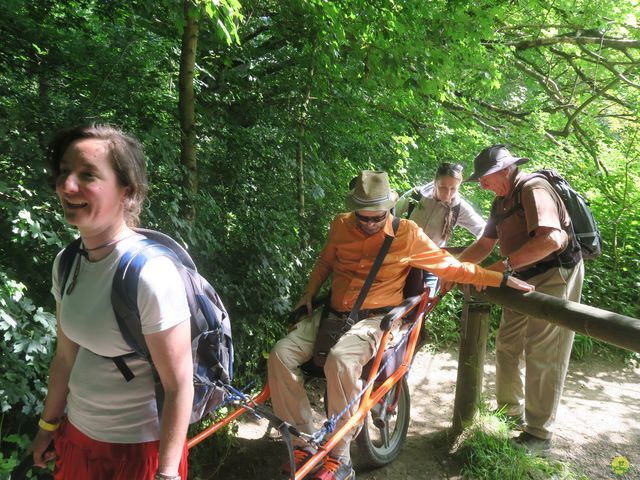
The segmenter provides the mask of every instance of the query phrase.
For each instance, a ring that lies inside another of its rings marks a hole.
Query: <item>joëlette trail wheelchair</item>
[[[406,438],[410,419],[410,394],[407,381],[407,374],[415,353],[425,341],[424,319],[437,304],[442,295],[431,297],[429,290],[424,287],[422,271],[418,269],[411,269],[404,288],[405,300],[383,317],[381,324],[383,334],[376,354],[363,370],[362,378],[364,387],[360,394],[358,410],[337,430],[333,431],[332,425],[336,422],[329,419],[320,430],[313,435],[304,434],[275,416],[264,404],[270,397],[269,384],[265,384],[261,392],[252,398],[234,390],[237,396],[237,408],[229,414],[188,441],[188,448],[193,447],[248,411],[265,418],[281,432],[289,448],[293,480],[300,480],[310,473],[348,432],[362,424],[362,428],[355,440],[358,447],[362,463],[372,467],[380,467],[391,462],[398,456]],[[302,438],[317,448],[317,453],[296,471],[292,460],[290,434]],[[392,348],[388,348],[391,329],[400,325],[401,338]],[[305,365],[303,369],[307,374],[312,370]],[[314,302],[314,307],[318,306],[318,302]]]

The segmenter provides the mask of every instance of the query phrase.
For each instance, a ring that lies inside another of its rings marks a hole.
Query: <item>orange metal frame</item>
[[[219,421],[205,429],[194,437],[188,440],[187,445],[189,449],[190,449],[218,431],[219,430],[249,410],[247,407],[242,406],[238,408]],[[258,405],[263,403],[270,398],[270,391],[268,383],[265,384],[262,390],[257,396],[252,399],[250,403]]]
[[[384,352],[388,344],[390,331],[384,332],[367,381],[368,387],[361,399],[359,407],[355,414],[351,416],[341,428],[337,430],[295,474],[295,480],[300,480],[312,471],[319,463],[351,429],[361,423],[369,411],[402,379],[409,369],[423,325],[423,319],[438,303],[439,297],[433,298],[428,298],[428,290],[422,293],[420,302],[405,312],[404,316],[414,309],[418,307],[418,314],[413,322],[417,322],[407,341],[407,347],[401,364],[395,372],[379,385],[375,386],[374,380],[378,373]],[[188,441],[188,448],[191,448],[210,436],[250,409],[244,406],[238,408]],[[270,398],[269,386],[266,382],[261,392],[252,399],[251,403],[258,405],[263,403]]]

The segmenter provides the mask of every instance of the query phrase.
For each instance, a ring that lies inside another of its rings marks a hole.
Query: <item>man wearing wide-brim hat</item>
[[[527,175],[517,167],[527,162],[527,158],[513,156],[505,145],[493,145],[480,152],[474,160],[474,171],[467,181],[479,181],[481,188],[493,191],[496,195],[484,233],[458,257],[461,261],[481,262],[499,245],[502,259],[487,268],[498,271],[513,271],[515,275],[535,285],[537,291],[568,300],[580,302],[584,271],[580,249],[571,233],[571,221],[563,202],[546,179],[536,174]],[[534,453],[546,454],[551,450],[552,428],[563,387],[575,332],[539,319],[503,308],[503,314],[496,341],[496,396],[499,409],[522,425],[523,432],[514,440]],[[519,363],[524,358],[526,368],[525,380],[521,379]]]
[[[337,215],[331,224],[328,239],[312,271],[304,294],[293,310],[306,305],[308,313],[271,351],[268,362],[269,382],[275,414],[303,432],[314,432],[312,413],[299,368],[313,357],[318,330],[328,324],[346,323],[349,316],[357,322],[341,336],[326,356],[324,370],[327,380],[327,404],[329,416],[338,415],[357,396],[362,368],[371,358],[382,335],[380,322],[384,314],[401,303],[404,283],[411,266],[422,268],[450,281],[497,287],[501,284],[527,291],[531,285],[499,272],[490,272],[472,264],[460,262],[433,243],[415,223],[404,219],[394,219],[390,212],[399,197],[390,187],[387,173],[367,170],[359,173],[352,188],[346,196],[345,202],[350,212]],[[309,478],[319,480],[354,478],[354,473],[349,454],[349,447],[353,431],[340,441],[318,469]],[[389,249],[357,315],[352,310],[386,236],[392,237]],[[331,275],[331,296],[327,316],[320,324],[323,308],[312,312],[312,299]],[[314,449],[296,437],[294,456],[297,469],[313,455]],[[287,464],[283,468],[283,478],[291,478]],[[336,430],[349,419],[346,414],[338,422]],[[357,407],[356,401],[350,413],[354,413]]]

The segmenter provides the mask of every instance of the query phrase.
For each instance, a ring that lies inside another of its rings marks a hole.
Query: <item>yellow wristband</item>
[[[60,425],[59,423],[55,423],[55,424],[47,422],[44,419],[40,418],[38,422],[38,426],[42,429],[46,431],[52,432],[58,429]]]

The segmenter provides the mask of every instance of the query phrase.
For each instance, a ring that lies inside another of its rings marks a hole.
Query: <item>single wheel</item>
[[[362,429],[356,439],[363,465],[377,468],[392,462],[399,454],[407,434],[410,418],[410,394],[408,384],[404,376],[365,417]]]

